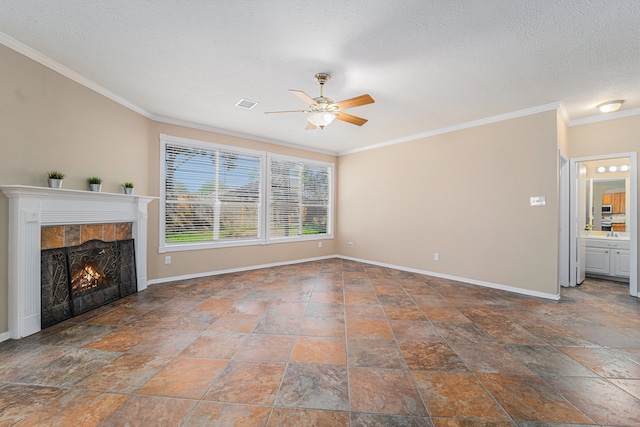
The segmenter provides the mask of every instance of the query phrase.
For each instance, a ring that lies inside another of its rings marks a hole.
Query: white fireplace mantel
[[[9,336],[15,339],[25,337],[41,330],[41,263],[40,259],[41,245],[41,227],[52,225],[87,224],[132,222],[132,234],[135,241],[135,250],[138,292],[147,288],[146,268],[147,250],[147,204],[158,197],[96,192],[15,185],[4,185],[0,187],[9,199],[8,308]]]

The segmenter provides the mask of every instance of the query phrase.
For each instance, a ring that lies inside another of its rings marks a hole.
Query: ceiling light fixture
[[[617,111],[620,109],[624,101],[625,100],[615,100],[611,101],[607,101],[596,106],[602,113],[609,113]]]
[[[337,114],[332,112],[317,112],[308,116],[307,120],[313,125],[322,129],[331,123],[336,118]]]
[[[629,171],[629,165],[621,165],[617,166],[613,165],[608,167],[602,166],[596,168],[596,172],[599,173],[612,172],[610,173],[617,172],[625,172]]]

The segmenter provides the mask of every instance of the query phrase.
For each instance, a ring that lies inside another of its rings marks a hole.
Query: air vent
[[[242,98],[238,103],[234,104],[239,107],[247,109],[251,109],[257,105],[259,103],[246,99]]]

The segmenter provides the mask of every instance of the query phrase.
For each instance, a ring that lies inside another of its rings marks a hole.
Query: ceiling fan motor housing
[[[324,85],[330,78],[331,77],[330,74],[326,73],[317,73],[315,76],[316,81],[321,85]]]
[[[337,111],[339,107],[332,99],[322,96],[313,99],[316,103],[315,105],[311,105],[310,107],[312,111],[327,112],[332,111],[330,112]]]

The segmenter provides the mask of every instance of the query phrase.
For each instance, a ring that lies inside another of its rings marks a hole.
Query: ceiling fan
[[[290,89],[291,92],[309,104],[309,109],[303,110],[265,112],[265,114],[275,114],[301,112],[305,113],[309,113],[307,117],[308,122],[306,130],[318,128],[323,129],[335,119],[360,126],[366,123],[367,119],[359,117],[343,112],[344,109],[370,104],[375,102],[373,98],[367,94],[338,102],[335,102],[331,99],[323,95],[323,89],[324,85],[330,78],[329,73],[319,73],[314,76],[320,87],[320,96],[315,98],[311,97],[303,91],[299,90]]]

